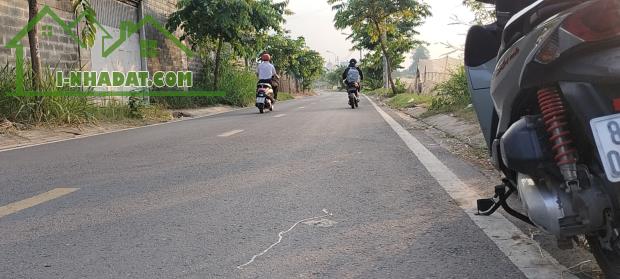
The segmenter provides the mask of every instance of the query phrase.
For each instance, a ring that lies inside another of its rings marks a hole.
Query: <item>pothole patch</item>
[[[337,222],[329,219],[323,218],[320,219],[310,220],[303,222],[303,224],[311,226],[320,227],[330,227],[334,226]]]

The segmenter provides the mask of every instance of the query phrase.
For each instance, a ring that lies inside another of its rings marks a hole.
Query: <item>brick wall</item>
[[[59,25],[47,16],[38,26],[40,55],[43,65],[53,68],[73,69],[79,67],[79,61],[80,51],[78,47]],[[4,47],[19,31],[27,25],[28,17],[28,5],[26,0],[0,0],[0,65],[4,65],[7,63],[14,65],[15,61],[15,50]],[[40,4],[39,9],[46,5],[50,6],[57,15],[66,21],[70,21],[74,19],[69,0],[39,0]],[[29,59],[30,53],[28,41],[28,37],[26,35],[22,40],[26,57]],[[52,28],[52,36],[44,36],[41,27],[49,24]]]
[[[71,69],[89,69],[90,50],[81,49],[54,21],[47,17],[42,23],[53,27],[53,34],[49,36],[42,36],[42,24],[38,24],[41,59],[44,65],[52,68]],[[26,0],[0,0],[0,66],[8,63],[14,65],[15,61],[15,50],[5,48],[4,45],[22,29],[26,26],[28,19],[28,5]],[[166,39],[153,27],[148,26],[145,31],[147,39],[158,40],[159,53],[158,57],[148,59],[148,67],[150,72],[161,71],[167,71],[192,70],[196,74],[200,73],[202,65],[196,57],[190,59],[177,47],[171,42]],[[176,10],[176,0],[143,0],[144,15],[150,15],[157,19],[160,23],[165,24],[169,15]],[[70,0],[39,0],[41,9],[43,5],[49,5],[64,21],[72,21],[74,17],[71,7]],[[22,41],[25,48],[26,57],[29,57],[28,39],[26,35]],[[194,79],[198,80],[199,76]]]
[[[189,70],[193,71],[195,75],[194,80],[196,81],[200,78],[198,74],[201,72],[202,65],[197,57],[193,57],[189,58],[173,43],[164,38],[162,34],[158,32],[155,28],[148,26],[145,31],[147,39],[158,41],[159,55],[156,57],[148,59],[149,72],[160,71],[169,71]],[[163,25],[167,22],[168,16],[176,10],[177,0],[143,0],[144,15],[151,15]],[[176,32],[177,37],[181,35],[180,32]]]

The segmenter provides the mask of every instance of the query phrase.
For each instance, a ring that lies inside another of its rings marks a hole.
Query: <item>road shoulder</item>
[[[423,118],[413,110],[405,111],[393,109],[384,103],[376,103],[413,135],[463,181],[482,196],[492,196],[494,187],[501,180],[501,174],[493,168],[486,155],[486,147],[480,145],[485,143],[476,135],[472,133],[472,127],[476,128],[479,135],[480,133],[477,124],[445,114]],[[600,271],[593,258],[583,243],[572,250],[561,250],[557,248],[554,237],[522,222],[500,210],[502,214],[526,235],[537,243],[542,251],[546,251],[562,265],[568,267],[570,272],[581,278],[599,278]],[[516,209],[521,210],[520,201],[514,197],[510,202]],[[454,129],[459,124],[460,128]]]

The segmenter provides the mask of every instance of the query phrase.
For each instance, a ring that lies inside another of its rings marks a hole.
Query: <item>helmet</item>
[[[261,55],[261,60],[264,61],[269,61],[271,60],[271,56],[267,53],[265,53]]]
[[[350,65],[356,65],[357,64],[357,60],[355,59],[351,59],[349,62]]]

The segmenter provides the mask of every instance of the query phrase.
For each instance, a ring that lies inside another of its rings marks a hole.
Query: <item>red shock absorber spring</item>
[[[538,100],[547,132],[550,134],[550,139],[555,156],[554,158],[566,181],[573,181],[577,179],[576,167],[577,157],[577,150],[572,147],[573,142],[567,124],[566,115],[566,111],[559,92],[557,88],[553,87],[547,87],[538,90]]]

